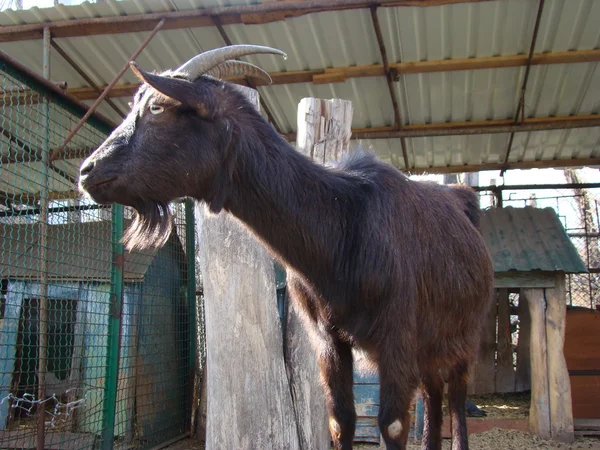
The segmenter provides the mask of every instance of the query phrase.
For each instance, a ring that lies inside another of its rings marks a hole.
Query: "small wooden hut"
[[[529,424],[530,432],[541,437],[564,441],[573,441],[573,420],[569,377],[563,351],[565,331],[566,305],[565,278],[567,274],[588,272],[586,267],[565,231],[559,218],[553,208],[540,209],[531,207],[519,208],[508,207],[485,210],[482,215],[482,232],[494,264],[497,302],[490,312],[482,343],[480,357],[470,387],[470,393],[505,392],[531,390],[531,402]],[[514,347],[514,327],[519,328],[515,356]],[[514,297],[512,306],[509,297]]]

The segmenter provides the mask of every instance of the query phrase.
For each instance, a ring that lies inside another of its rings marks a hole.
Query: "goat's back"
[[[346,256],[353,262],[354,272],[349,274],[350,284],[355,291],[345,293],[353,299],[350,303],[354,311],[361,311],[363,316],[347,313],[346,324],[358,341],[364,340],[365,347],[378,346],[384,341],[397,340],[414,349],[422,360],[445,367],[459,360],[470,362],[475,356],[482,324],[490,303],[493,285],[493,271],[490,258],[479,230],[480,213],[476,193],[466,186],[447,186],[411,180],[395,169],[373,158],[364,156],[349,160],[343,169],[360,178],[363,186],[369,181],[370,189],[366,190],[362,213],[349,219],[360,223],[351,227],[357,234],[345,237],[355,241],[348,247],[352,249]]]

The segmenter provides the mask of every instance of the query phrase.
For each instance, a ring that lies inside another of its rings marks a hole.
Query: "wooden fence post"
[[[286,362],[298,425],[301,450],[324,449],[329,448],[331,439],[328,427],[327,411],[321,386],[315,351],[310,343],[309,338],[298,316],[288,308],[286,332]],[[300,152],[322,164],[333,160],[337,160],[348,152],[351,133],[352,109],[352,102],[337,99],[327,100],[311,98],[303,98],[299,104],[298,115],[297,147]]]
[[[495,392],[495,363],[496,341],[496,325],[498,308],[497,301],[497,296],[498,290],[496,289],[493,295],[492,305],[485,320],[477,362],[473,371],[474,374],[472,383],[473,389],[468,391],[471,394],[486,394]]]
[[[517,364],[515,376],[515,392],[521,392],[530,390],[531,383],[530,366],[530,337],[531,319],[526,296],[521,289],[519,296],[519,304],[518,308],[519,324],[517,351]]]
[[[566,302],[564,273],[559,272],[556,276],[556,283],[554,288],[545,289],[546,303],[546,329],[548,362],[551,433],[553,440],[570,443],[574,441],[574,426],[572,410],[570,379],[564,355],[564,345],[566,321]]]
[[[284,362],[281,327],[276,305],[275,275],[273,261],[264,247],[236,220],[226,213],[210,214],[204,204],[197,204],[198,253],[204,288],[207,354],[207,415],[206,448],[246,450],[268,448],[298,450],[298,432]],[[255,90],[238,86],[256,104],[258,109],[258,96]]]
[[[499,393],[509,392],[513,392],[515,387],[515,372],[513,364],[513,351],[511,337],[510,308],[508,290],[507,288],[499,289],[498,302],[497,348],[497,357],[495,387],[495,391]]]
[[[550,420],[550,407],[547,356],[546,321],[546,303],[543,289],[523,289],[522,291],[526,298],[530,313],[531,320],[530,337],[531,375],[531,404],[529,418],[529,427],[531,433],[544,439],[551,439]]]

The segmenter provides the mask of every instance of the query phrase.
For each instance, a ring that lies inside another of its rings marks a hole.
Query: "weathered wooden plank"
[[[497,393],[513,392],[515,387],[515,374],[513,362],[513,352],[511,338],[510,309],[508,293],[508,289],[499,289],[498,301],[497,352],[496,377],[495,384]]]
[[[530,350],[531,360],[531,402],[529,419],[530,431],[533,434],[545,439],[551,438],[550,421],[550,408],[547,354],[546,323],[546,304],[543,289],[523,289],[523,293],[527,299],[531,318]]]
[[[600,376],[571,376],[570,380],[572,400],[572,406],[573,416],[579,419],[600,419]]]
[[[206,449],[229,449],[246,450],[264,448],[299,449],[298,436],[291,396],[284,364],[281,328],[276,306],[275,274],[272,260],[265,249],[241,223],[226,213],[215,215],[210,213],[203,203],[196,206],[198,238],[198,253],[204,288],[207,355],[207,416]],[[258,102],[256,91],[239,86],[257,106]]]
[[[567,364],[569,370],[589,370],[600,369],[600,351],[598,351],[598,344],[600,341],[600,312],[591,310],[587,311],[576,311],[567,311],[566,316],[566,326],[564,352]]]
[[[539,288],[554,287],[554,274],[550,272],[544,272],[538,271],[526,272],[510,271],[508,272],[499,272],[495,274],[494,286],[498,289],[503,288]]]
[[[564,274],[560,273],[556,275],[556,287],[552,289],[546,289],[545,294],[547,307],[546,312],[546,328],[548,360],[551,433],[553,440],[570,443],[574,441],[574,434],[573,415],[571,401],[571,389],[568,371],[563,351],[564,343],[566,315],[566,296]]]
[[[290,385],[293,395],[301,449],[306,450],[328,448],[331,438],[328,426],[328,419],[323,392],[319,382],[319,372],[314,352],[300,319],[295,313],[289,313],[286,332],[286,342],[287,368],[290,379]],[[312,98],[303,98],[298,107],[298,120],[297,147],[300,152],[321,164],[338,159],[348,151],[351,132],[352,102],[337,99],[327,100]]]
[[[517,350],[517,363],[515,377],[515,392],[521,392],[530,390],[531,386],[530,355],[530,345],[531,319],[526,296],[520,290],[518,311],[519,319]]]
[[[495,363],[496,341],[497,300],[495,298],[487,316],[482,336],[480,347],[479,357],[473,372],[473,388],[471,391],[472,394],[480,394],[493,393],[495,389]]]

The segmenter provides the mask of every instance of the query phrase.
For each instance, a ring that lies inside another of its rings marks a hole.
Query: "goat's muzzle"
[[[98,163],[94,160],[87,159],[81,166],[78,186],[80,191],[93,199],[97,203],[102,204],[112,202],[107,196],[106,188],[109,184],[117,179],[117,177],[113,175],[105,173],[101,170],[98,170]]]

